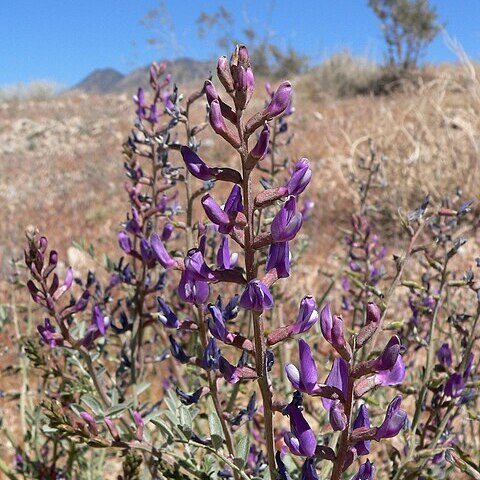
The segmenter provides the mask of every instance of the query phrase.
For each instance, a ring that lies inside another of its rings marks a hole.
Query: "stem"
[[[252,312],[251,316],[254,330],[255,356],[255,364],[264,410],[265,434],[265,439],[269,469],[272,480],[278,476],[275,467],[275,452],[271,387],[266,362],[266,351],[267,347],[264,331],[264,322],[263,315],[257,312]],[[247,218],[247,225],[245,229],[245,240],[244,247],[247,282],[252,280],[256,277],[255,252],[253,247],[254,233],[254,208],[253,195],[251,181],[251,170],[247,170],[244,166],[243,171],[243,192],[244,206]],[[242,162],[245,166],[246,154],[246,144],[242,154]]]
[[[417,230],[412,236],[408,246],[402,256],[397,262],[397,271],[393,280],[384,298],[385,309],[382,314],[379,325],[370,342],[371,346],[371,351],[374,351],[377,339],[379,334],[382,330],[382,328],[388,309],[392,295],[401,278],[411,256],[412,256],[415,244],[420,234],[427,224],[429,219],[425,219],[420,225]]]
[[[235,458],[235,451],[232,433],[227,423],[221,403],[219,399],[217,383],[215,372],[209,371],[207,373],[211,395],[217,415],[220,421],[225,439],[227,449],[232,458]],[[207,348],[208,339],[206,321],[203,314],[203,310],[201,305],[197,305],[198,324],[201,342],[204,350]],[[238,479],[238,474],[234,472],[235,479]]]
[[[354,380],[350,374],[351,366],[349,366],[349,375],[347,395],[344,407],[347,420],[347,426],[342,432],[340,440],[340,444],[337,450],[337,456],[334,463],[331,478],[331,480],[340,480],[342,475],[343,470],[347,454],[349,450],[349,439],[351,424],[351,418],[353,399]]]

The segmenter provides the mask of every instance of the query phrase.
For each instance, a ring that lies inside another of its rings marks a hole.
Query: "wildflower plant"
[[[455,307],[442,308],[445,289],[467,287],[479,298],[475,277],[470,271],[461,280],[452,278],[447,267],[463,244],[452,234],[470,207],[442,205],[427,217],[428,201],[402,221],[410,240],[403,254],[394,257],[394,272],[389,278],[383,265],[388,257],[366,219],[366,192],[348,240],[349,278],[356,286],[344,289],[354,304],[340,315],[334,301],[317,304],[314,296],[322,292],[306,292],[294,301],[299,309],[278,320],[278,304],[284,302],[295,275],[295,264],[302,252],[299,237],[312,205],[307,193],[315,173],[307,159],[278,159],[291,140],[287,120],[293,112],[291,82],[283,81],[274,89],[267,85],[268,99],[264,106],[253,113],[249,107],[257,85],[247,48],[239,44],[230,58],[220,57],[217,67],[218,82],[208,79],[202,88],[185,98],[160,63],[150,68],[150,92],[139,89],[134,98],[136,123],[124,146],[129,211],[117,235],[121,258],[104,258],[105,271],[79,277],[70,267],[61,273],[59,256],[44,236],[29,230],[25,261],[30,277],[26,286],[40,313],[37,340],[27,339],[23,350],[41,373],[48,391],[37,411],[37,421],[45,425],[46,448],[42,465],[50,469],[51,478],[71,478],[81,470],[91,451],[121,453],[123,478],[144,478],[329,479],[417,478],[446,461],[465,471],[474,468],[453,449],[461,432],[455,432],[456,418],[477,399],[471,383],[477,378],[473,351],[479,308],[473,316],[460,317]],[[430,299],[431,323],[427,333],[417,321],[415,337],[406,322],[385,322],[400,282],[414,296]],[[403,279],[409,261],[421,253],[434,273],[420,283]],[[224,142],[222,158],[208,158],[198,137],[209,128]],[[427,358],[420,383],[414,384],[406,369],[419,349]],[[15,471],[25,476],[33,470],[29,449],[19,447]],[[440,315],[448,311],[448,330],[460,332],[460,341],[450,342],[438,328]],[[202,123],[193,124],[191,109],[206,100],[206,117]],[[426,229],[435,237],[433,250],[417,242]],[[375,175],[379,164],[371,157],[368,184]],[[392,441],[396,443],[395,454],[384,455]]]

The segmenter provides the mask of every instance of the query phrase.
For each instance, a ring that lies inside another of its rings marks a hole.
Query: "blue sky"
[[[282,47],[294,46],[310,56],[314,64],[336,51],[347,48],[357,55],[363,55],[378,60],[382,60],[383,44],[378,21],[367,5],[367,0],[279,0],[273,1],[235,0],[165,0],[166,12],[163,24],[159,24],[156,32],[148,31],[139,21],[151,9],[159,6],[159,0],[0,0],[0,86],[41,79],[51,80],[63,86],[73,85],[96,68],[113,67],[124,73],[156,59],[183,56],[205,59],[214,57],[219,53],[212,35],[203,41],[198,38],[196,20],[201,11],[212,13],[222,4],[235,13],[235,23],[237,30],[247,26],[263,32]],[[449,34],[457,39],[472,58],[478,60],[480,56],[480,0],[433,0]],[[440,35],[427,51],[426,60],[432,62],[455,61],[455,57]],[[160,35],[166,46],[161,52],[147,45],[146,39],[154,34]]]

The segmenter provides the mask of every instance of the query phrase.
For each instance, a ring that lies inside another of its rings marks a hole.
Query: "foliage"
[[[417,64],[422,53],[440,31],[436,9],[430,5],[428,0],[369,0],[369,5],[382,23],[382,29],[387,47],[388,66],[398,68],[405,71],[416,68]]]

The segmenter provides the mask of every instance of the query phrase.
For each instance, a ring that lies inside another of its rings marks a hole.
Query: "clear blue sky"
[[[280,46],[294,46],[310,56],[315,64],[337,50],[348,48],[356,55],[365,55],[377,60],[382,60],[383,44],[378,21],[367,5],[367,0],[279,0],[273,1],[235,0],[166,0],[166,22],[158,26],[156,34],[162,37],[167,48],[160,52],[148,46],[146,40],[153,33],[140,24],[140,20],[148,10],[159,6],[159,0],[0,0],[0,85],[43,79],[52,80],[64,86],[73,85],[96,68],[113,67],[124,73],[156,59],[181,55],[204,59],[213,57],[219,53],[212,39],[198,40],[195,20],[201,11],[213,13],[222,3],[235,14],[235,23],[237,30],[247,26],[266,32]],[[480,0],[433,0],[449,34],[459,40],[471,58],[478,60],[480,56]],[[454,61],[455,57],[440,35],[427,51],[426,60],[431,62]]]

